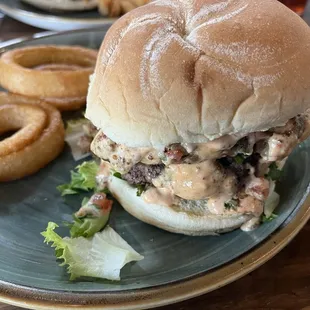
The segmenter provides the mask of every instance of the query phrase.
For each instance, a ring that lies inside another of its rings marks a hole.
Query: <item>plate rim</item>
[[[4,3],[0,3],[0,10],[2,11],[6,14],[16,15],[17,14],[34,19],[34,18],[38,18],[42,19],[43,18],[49,21],[50,22],[55,22],[60,21],[64,23],[76,23],[87,24],[91,23],[95,26],[96,25],[102,25],[112,23],[118,18],[114,18],[102,16],[102,18],[98,17],[99,18],[90,18],[86,19],[86,18],[59,17],[54,15],[52,16],[42,13],[31,12],[17,8],[13,8],[8,5],[9,4]]]
[[[83,306],[84,310],[92,310],[96,309],[113,310],[118,309],[127,310],[148,309],[163,306],[190,299],[205,294],[229,284],[237,280],[256,269],[272,258],[284,248],[298,233],[303,228],[310,218],[310,195],[305,193],[300,207],[295,209],[280,227],[264,241],[252,250],[227,264],[201,275],[188,279],[169,284],[149,288],[127,291],[121,291],[105,293],[99,292],[90,292],[84,293],[76,292],[50,291],[42,289],[35,289],[27,288],[17,285],[0,282],[0,302],[30,309],[50,309],[55,306],[59,310],[71,308],[72,305],[79,306]],[[308,185],[306,193],[310,191],[310,185]]]
[[[55,31],[45,30],[32,34],[15,38],[0,42],[0,55],[7,50],[5,49],[9,47],[14,47],[14,46],[24,42],[31,41],[35,41],[43,38],[52,37],[56,36],[69,34],[73,33],[94,32],[105,32],[105,35],[109,29],[112,25],[113,24],[106,24],[99,27],[88,28],[71,30],[59,31]]]
[[[234,282],[262,265],[272,258],[290,243],[290,242],[306,224],[310,218],[310,183],[307,188],[299,203],[278,229],[265,240],[249,251],[228,263],[215,269],[184,280],[148,288],[133,290],[109,292],[68,292],[27,287],[6,282],[0,280],[0,302],[30,309],[50,309],[56,306],[58,310],[71,308],[73,304],[77,306],[83,306],[83,309],[103,309],[107,310],[118,309],[131,310],[146,309],[163,306],[182,301],[202,295]],[[0,46],[0,53],[6,47],[15,45],[25,41],[34,40],[44,37],[50,37],[61,34],[97,31],[105,31],[108,29],[100,28],[92,29],[81,29],[57,32],[46,31],[25,37],[22,37],[3,42],[3,46]]]

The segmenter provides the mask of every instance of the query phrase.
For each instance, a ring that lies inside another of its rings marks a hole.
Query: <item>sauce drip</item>
[[[155,204],[167,206],[171,206],[174,204],[175,198],[175,197],[172,191],[166,188],[151,188],[147,190],[147,191],[143,193],[142,197],[144,201],[150,204]]]
[[[182,198],[191,200],[204,199],[224,193],[229,193],[233,194],[236,190],[236,180],[234,175],[221,168],[215,161],[208,160],[203,162],[195,164],[173,164],[165,168],[164,173],[152,181],[155,187],[162,187],[171,189],[174,194]]]

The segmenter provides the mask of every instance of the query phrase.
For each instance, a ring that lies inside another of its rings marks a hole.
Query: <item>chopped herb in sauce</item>
[[[246,158],[243,154],[238,154],[234,157],[234,161],[238,164],[243,164]]]
[[[137,185],[137,190],[136,194],[137,196],[141,196],[144,191],[146,190],[146,186],[141,184]]]
[[[117,172],[116,172],[112,175],[117,178],[122,179],[122,177],[121,173]]]
[[[232,199],[224,203],[224,206],[226,210],[236,210],[238,206],[238,200],[234,199]]]
[[[269,167],[269,172],[264,176],[268,179],[274,181],[278,181],[282,176],[282,171],[278,169],[278,168],[275,162],[273,162]]]
[[[262,223],[270,222],[278,217],[279,216],[273,213],[268,217],[264,214],[262,215],[261,220]]]

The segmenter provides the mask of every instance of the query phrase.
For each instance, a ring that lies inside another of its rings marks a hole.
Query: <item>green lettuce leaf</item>
[[[57,188],[61,193],[62,196],[68,195],[77,194],[81,191],[88,191],[92,190],[96,188],[96,176],[99,166],[95,161],[86,161],[74,169],[78,171],[71,171],[71,182],[67,184],[59,185]]]
[[[100,217],[94,218],[85,218],[81,219],[75,216],[73,216],[74,223],[70,224],[70,235],[72,238],[76,238],[81,236],[87,238],[91,237],[96,233],[100,231],[104,228],[107,223],[109,218],[109,213],[108,215]]]
[[[271,215],[267,217],[264,213],[261,218],[262,223],[270,222],[277,218],[279,216],[273,213]]]
[[[121,268],[129,262],[142,260],[144,258],[138,253],[120,236],[110,227],[108,225],[102,232],[94,234],[94,237],[86,239],[85,237],[71,238],[67,237],[63,238],[54,231],[58,226],[58,225],[50,221],[46,230],[40,234],[45,237],[44,243],[52,243],[51,246],[55,248],[57,258],[63,261],[60,265],[61,266],[67,265],[67,270],[70,275],[70,281],[80,277],[89,277],[102,278],[112,280],[120,280],[120,274]]]
[[[72,238],[83,237],[87,238],[91,237],[96,233],[102,230],[106,225],[109,219],[111,211],[111,207],[104,210],[93,204],[88,204],[89,198],[85,197],[82,202],[82,206],[78,212],[73,215],[73,222],[68,225],[70,228],[70,235]],[[78,215],[82,213],[87,215],[81,217]],[[112,202],[111,205],[112,207]]]
[[[264,207],[264,214],[266,218],[267,219],[273,215],[275,210],[279,204],[280,200],[280,196],[276,192],[272,191],[274,192],[271,192],[266,201]]]

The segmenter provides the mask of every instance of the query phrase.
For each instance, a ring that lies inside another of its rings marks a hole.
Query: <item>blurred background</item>
[[[43,30],[58,31],[62,31],[86,28],[99,27],[104,25],[113,23],[117,18],[137,7],[147,4],[150,0],[79,0],[64,0],[60,1],[44,0],[0,0],[0,39],[1,41],[26,34],[30,32],[40,32]],[[306,9],[308,0],[281,0],[282,3],[287,6],[307,21],[309,21],[310,17]],[[20,23],[12,21],[12,19],[20,22]]]
[[[302,16],[304,13],[307,2],[307,0],[283,0],[279,2],[281,2],[287,6],[299,15]]]

